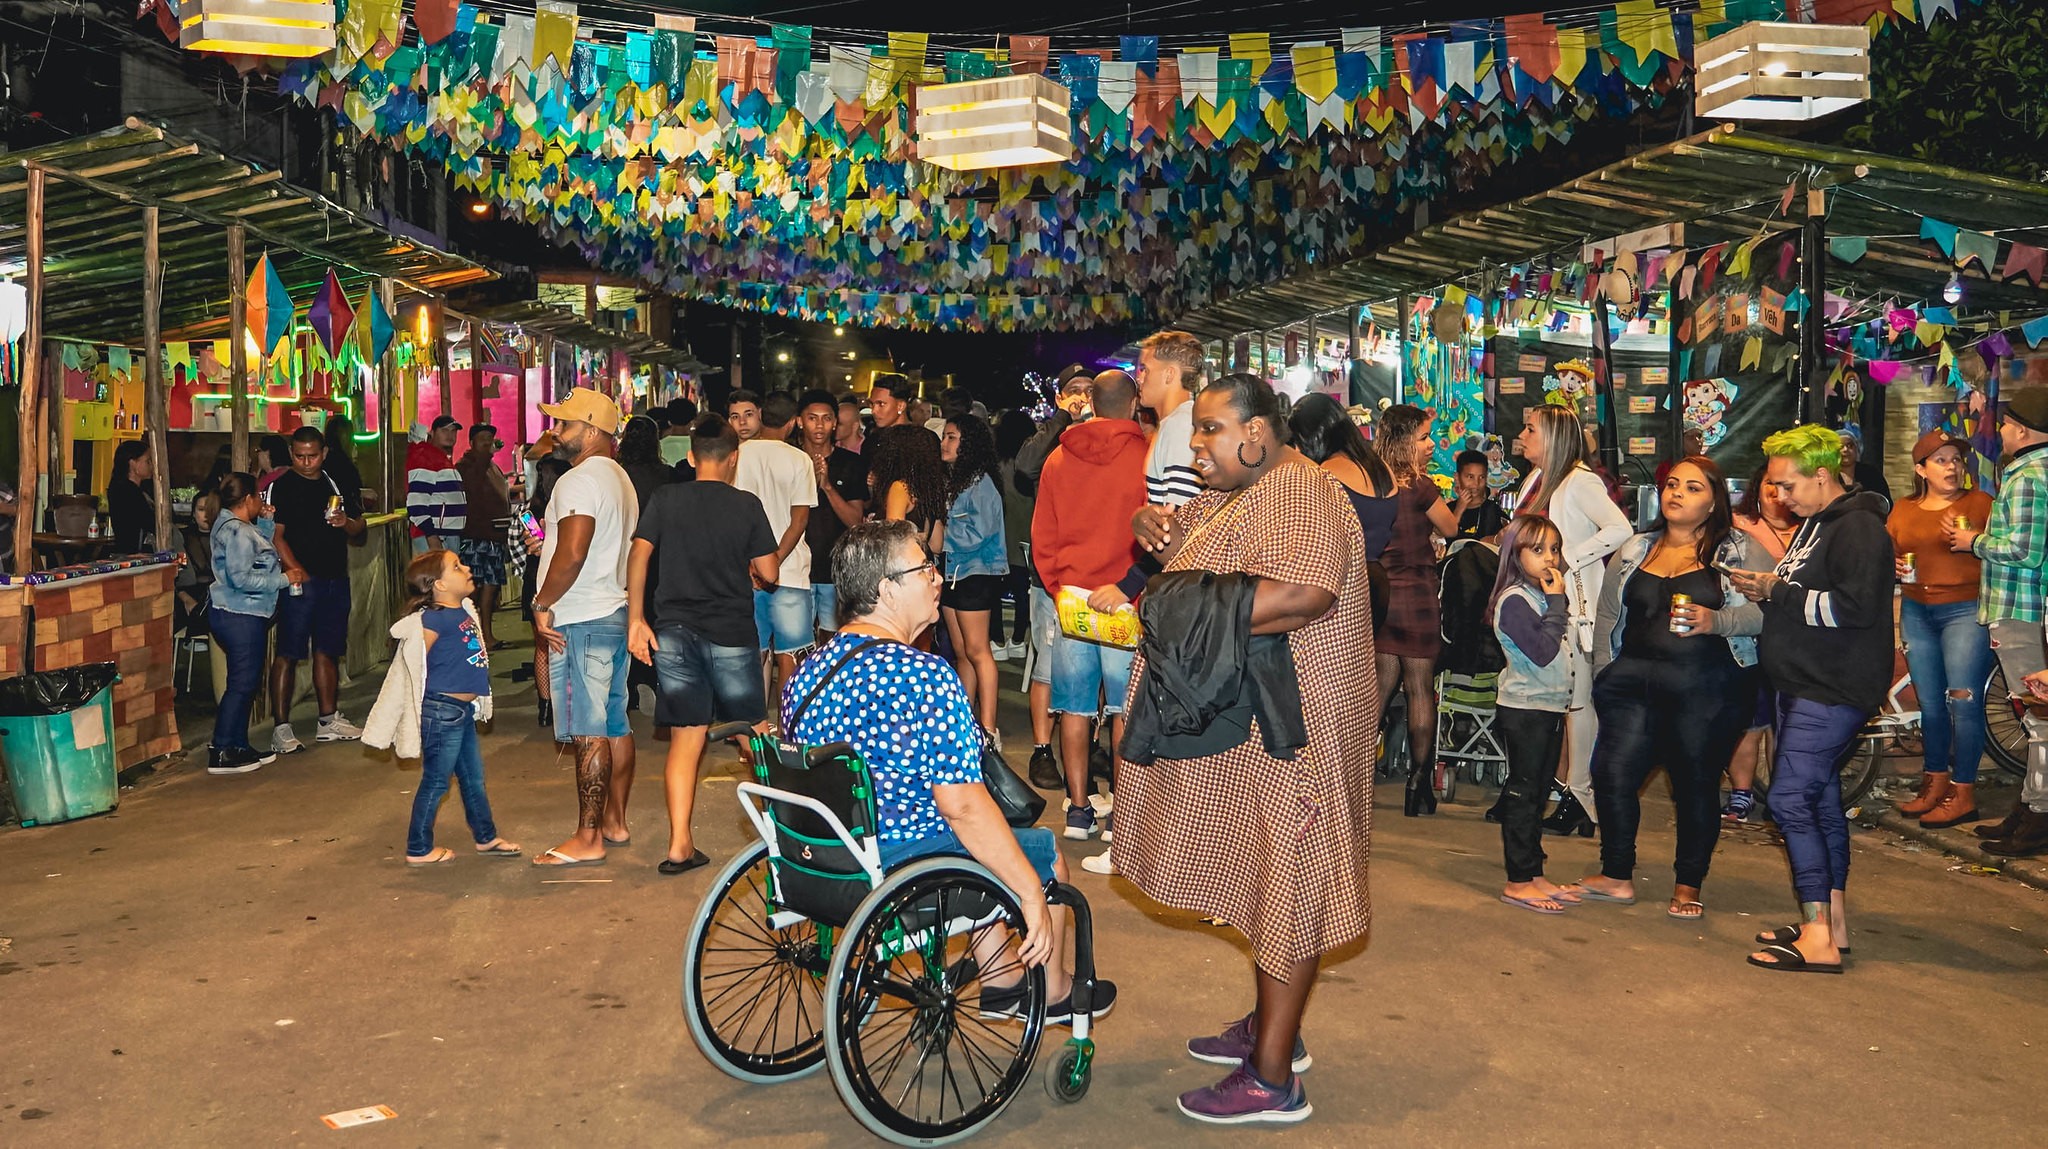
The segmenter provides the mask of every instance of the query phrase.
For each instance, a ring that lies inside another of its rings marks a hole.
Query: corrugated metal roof
[[[231,222],[244,225],[247,265],[266,253],[294,300],[305,303],[332,267],[351,293],[386,277],[423,292],[442,292],[496,278],[496,272],[468,260],[399,236],[315,194],[283,183],[282,174],[233,157],[211,144],[178,135],[165,126],[130,117],[122,127],[52,145],[0,155],[0,266],[20,267],[26,261],[26,178],[31,165],[45,169],[45,329],[49,336],[134,344],[142,337],[142,205],[157,205],[163,270],[162,325],[166,339],[216,338],[227,332],[229,295],[244,285],[228,283],[225,229]]]
[[[1802,186],[1841,189],[1829,197],[1829,236],[1872,236],[1867,256],[1852,265],[1832,258],[1826,271],[1831,292],[1914,302],[1936,296],[1955,268],[1918,238],[1922,215],[1978,231],[2048,225],[2048,187],[1875,153],[1798,142],[1725,126],[1627,158],[1540,194],[1431,225],[1370,255],[1231,296],[1180,317],[1173,325],[1207,339],[1297,324],[1314,316],[1430,290],[1477,276],[1484,265],[1514,265],[1559,255],[1636,231],[1683,222],[1688,246],[1747,240],[1765,226],[1795,226],[1802,220],[1803,203],[1774,220],[1781,195],[1796,175]],[[1986,310],[2048,306],[2048,293],[2022,282],[1989,282],[1973,276],[1968,288],[1971,307]],[[2031,237],[2048,244],[2048,232]]]

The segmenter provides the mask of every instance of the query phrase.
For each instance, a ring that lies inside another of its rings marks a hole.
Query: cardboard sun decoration
[[[185,0],[180,6],[180,46],[187,50],[256,56],[300,58],[323,55],[335,48],[335,9],[331,0]]]
[[[1029,73],[999,78],[930,86],[919,91],[916,122],[918,158],[955,171],[979,170],[1069,162],[1073,157],[1070,90],[1042,74]]]
[[[1868,100],[1871,93],[1869,78],[1869,28],[1862,26],[1761,22],[1749,22],[1701,44],[1696,51],[1696,115],[1748,119],[1799,121],[1816,119]]]

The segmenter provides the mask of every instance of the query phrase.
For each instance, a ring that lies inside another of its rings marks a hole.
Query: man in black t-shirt
[[[346,490],[323,470],[327,447],[319,427],[300,427],[290,440],[290,468],[272,483],[265,498],[275,508],[273,541],[284,568],[304,571],[306,580],[278,598],[275,652],[269,676],[274,715],[273,751],[281,756],[305,749],[290,727],[290,711],[297,665],[311,650],[318,717],[316,741],[357,740],[363,732],[338,711],[339,659],[345,654],[352,599],[346,548],[366,530],[359,491]]]
[[[706,864],[709,859],[694,847],[691,826],[695,786],[709,726],[716,721],[765,722],[767,712],[753,602],[756,587],[773,587],[779,574],[778,543],[759,498],[732,485],[739,463],[739,436],[723,418],[705,414],[692,428],[688,462],[696,469],[696,482],[663,485],[640,516],[631,546],[628,569],[628,644],[633,657],[654,667],[658,678],[655,722],[672,730],[664,771],[671,830],[667,855],[658,868],[662,874],[679,874]],[[658,585],[648,585],[650,562],[659,569]]]
[[[821,389],[805,392],[799,400],[798,443],[811,459],[818,487],[818,501],[807,522],[806,535],[813,563],[812,587],[814,625],[821,645],[838,627],[835,585],[830,576],[831,556],[843,532],[863,520],[869,493],[866,461],[858,454],[836,445],[839,411],[831,395]]]

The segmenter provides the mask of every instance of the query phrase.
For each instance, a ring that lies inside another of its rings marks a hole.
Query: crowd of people
[[[1470,450],[1438,477],[1430,411],[1392,404],[1366,418],[1319,394],[1289,406],[1254,375],[1207,377],[1200,342],[1169,331],[1143,340],[1135,370],[1063,371],[1047,417],[987,412],[962,388],[927,406],[910,379],[882,374],[867,397],[733,391],[720,415],[682,403],[628,420],[604,394],[583,388],[541,410],[554,421],[527,482],[507,486],[491,427],[475,427],[459,461],[454,420],[435,419],[409,455],[410,608],[390,629],[399,651],[364,734],[335,707],[336,603],[347,602],[346,547],[362,533],[361,509],[325,470],[321,434],[300,431],[274,475],[221,480],[204,592],[229,672],[213,749],[218,773],[262,764],[245,733],[272,616],[273,753],[298,748],[287,720],[297,662],[312,652],[319,740],[357,737],[423,760],[405,861],[431,867],[456,856],[433,842],[434,813],[453,781],[480,855],[520,856],[492,823],[474,723],[491,715],[491,613],[522,549],[542,720],[574,754],[578,812],[572,834],[531,858],[536,866],[594,866],[627,841],[636,747],[626,716],[646,685],[660,739],[669,827],[658,870],[680,875],[710,863],[691,826],[709,729],[738,719],[806,743],[851,742],[874,773],[884,863],[944,853],[975,856],[1024,897],[1026,961],[1051,963],[1053,1021],[1069,1019],[1055,920],[1038,888],[1067,874],[1051,830],[1007,828],[983,786],[983,755],[1003,749],[996,722],[998,662],[1028,655],[1032,783],[1064,794],[1059,834],[1110,846],[1080,864],[1246,934],[1254,956],[1247,1014],[1187,1049],[1230,1072],[1178,1102],[1205,1122],[1298,1121],[1308,1116],[1300,1022],[1322,956],[1367,931],[1374,776],[1391,763],[1381,731],[1398,691],[1410,750],[1402,813],[1423,818],[1437,809],[1438,673],[1450,635],[1479,632],[1499,647],[1494,711],[1508,775],[1488,820],[1500,823],[1506,905],[1550,916],[1636,901],[1641,794],[1651,771],[1667,771],[1677,823],[1670,917],[1696,920],[1722,826],[1754,816],[1759,743],[1773,741],[1766,807],[1783,834],[1800,920],[1759,934],[1747,961],[1770,971],[1841,973],[1850,945],[1845,897],[1849,856],[1838,764],[1891,685],[1894,606],[1923,713],[1925,772],[1904,812],[1935,828],[1975,823],[1990,853],[2048,853],[2048,719],[2027,711],[2031,761],[2021,802],[2001,824],[1984,825],[1974,798],[1993,660],[2019,688],[2048,701],[2042,569],[2048,550],[2048,394],[2009,396],[1999,421],[2005,475],[1996,495],[1971,488],[1968,442],[1933,430],[1913,445],[1914,492],[1893,505],[1850,435],[1812,424],[1773,433],[1739,501],[1718,464],[1696,452],[1660,468],[1655,523],[1637,533],[1596,471],[1585,428],[1570,408],[1539,404],[1525,412],[1509,514],[1493,496],[1493,460]],[[1061,625],[1059,603],[1142,619],[1135,650]],[[1546,876],[1545,834],[1599,836],[1598,873]],[[518,493],[535,526],[506,534]],[[1477,569],[1480,611],[1455,605]]]

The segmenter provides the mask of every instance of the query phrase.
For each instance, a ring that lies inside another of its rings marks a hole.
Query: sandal
[[[1515,897],[1504,893],[1499,896],[1501,902],[1545,915],[1558,915],[1564,913],[1563,903],[1549,895],[1532,895],[1525,897]]]
[[[533,860],[532,865],[547,867],[566,867],[600,865],[606,863],[606,858],[603,854],[592,858],[577,858],[555,848],[551,848]]]
[[[1692,921],[1700,920],[1704,916],[1705,908],[1704,904],[1696,900],[1678,900],[1674,899],[1667,908],[1667,916],[1674,919]],[[1682,912],[1689,908],[1698,912]]]
[[[710,858],[702,851],[693,849],[692,855],[687,859],[679,861],[665,858],[657,865],[658,873],[665,875],[678,875],[709,864]]]
[[[1797,925],[1790,925],[1773,930],[1761,932],[1753,939],[1759,944],[1791,945],[1800,937],[1801,927]],[[1850,946],[1837,946],[1838,953],[1846,955],[1851,953]]]
[[[477,846],[476,851],[480,856],[503,857],[519,856],[523,851],[519,845],[497,838],[491,842]]]
[[[439,864],[452,860],[455,855],[453,850],[445,847],[437,847],[427,855],[416,858],[408,855],[405,863],[409,866],[419,867]]]
[[[1633,896],[1621,897],[1606,893],[1591,887],[1581,887],[1580,893],[1583,899],[1588,901],[1609,903],[1626,906],[1634,905],[1637,901]]]
[[[1748,955],[1747,963],[1761,968],[1791,972],[1809,972],[1831,974],[1843,974],[1842,962],[1820,963],[1811,961],[1793,946],[1781,944],[1766,945],[1760,952],[1773,955],[1777,960],[1760,960],[1756,954]]]

